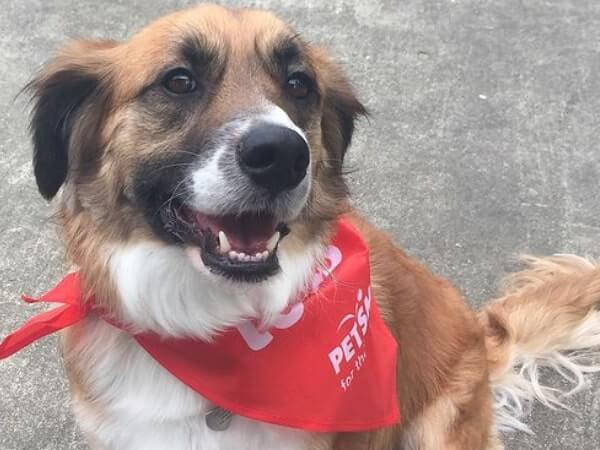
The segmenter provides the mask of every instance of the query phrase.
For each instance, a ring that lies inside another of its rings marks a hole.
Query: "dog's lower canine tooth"
[[[272,252],[279,241],[281,235],[279,231],[276,231],[273,235],[268,241],[266,245],[267,250],[268,252]]]
[[[231,250],[231,246],[225,233],[221,230],[218,234],[219,244],[219,250],[222,254],[226,254],[230,252]]]

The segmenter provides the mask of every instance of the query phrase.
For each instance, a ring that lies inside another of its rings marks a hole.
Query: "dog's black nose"
[[[254,183],[267,189],[273,194],[277,194],[283,191],[292,189],[298,185],[305,177],[310,158],[308,145],[302,137],[295,131],[286,127],[276,125],[264,124],[251,129],[243,138],[239,150],[239,161],[241,169],[251,178]]]

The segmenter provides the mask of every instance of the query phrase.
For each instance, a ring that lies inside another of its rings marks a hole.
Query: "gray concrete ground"
[[[510,259],[519,252],[539,253],[570,252],[600,256],[600,157],[598,149],[600,134],[600,3],[596,0],[260,0],[253,3],[229,2],[271,8],[293,22],[309,39],[328,43],[345,67],[374,116],[360,125],[351,158],[354,201],[379,225],[393,233],[399,243],[439,273],[452,279],[476,306],[493,295],[495,282],[514,265]],[[64,271],[62,250],[54,228],[48,219],[51,209],[37,194],[31,174],[25,99],[12,100],[42,62],[66,39],[83,36],[124,38],[152,18],[190,3],[183,0],[3,0],[0,9],[0,204],[0,336],[22,323],[37,308],[21,306],[18,297],[23,292],[38,293],[51,285]],[[0,364],[0,450],[87,448],[71,417],[62,366],[52,337]],[[600,450],[600,379],[595,383],[569,403],[576,413],[554,412],[537,406],[529,419],[536,436],[512,435],[506,439],[509,449]]]

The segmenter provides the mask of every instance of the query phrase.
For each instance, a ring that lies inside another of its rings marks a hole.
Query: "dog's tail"
[[[528,427],[521,420],[534,400],[552,408],[562,407],[568,409],[563,402],[564,398],[582,389],[586,384],[586,375],[600,370],[600,264],[572,255],[558,255],[549,258],[523,257],[527,269],[509,276],[504,282],[502,297],[488,304],[479,314],[485,328],[490,376],[495,398],[497,425],[499,430],[515,429],[529,431]],[[543,384],[540,377],[543,368],[551,369],[571,384],[571,389],[563,390]]]

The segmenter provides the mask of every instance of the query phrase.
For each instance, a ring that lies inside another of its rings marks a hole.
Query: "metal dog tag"
[[[207,412],[205,418],[206,424],[211,430],[216,431],[223,431],[229,428],[233,415],[232,413],[221,408],[216,407]]]

